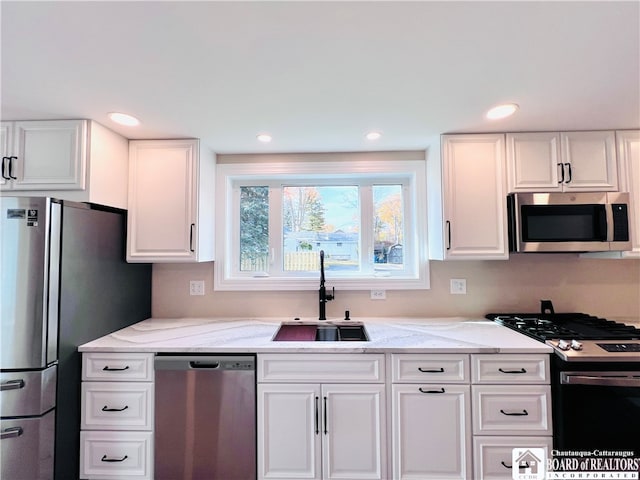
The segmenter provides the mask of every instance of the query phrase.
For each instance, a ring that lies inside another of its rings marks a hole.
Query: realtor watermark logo
[[[640,480],[640,459],[633,450],[587,450],[581,451],[552,449],[549,456],[545,448],[520,447],[512,449],[512,480]]]
[[[546,459],[546,451],[542,448],[514,448],[512,451],[512,479],[517,480],[544,480],[545,478],[547,460]]]

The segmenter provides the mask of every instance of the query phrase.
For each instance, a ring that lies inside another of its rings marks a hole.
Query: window
[[[216,219],[216,279],[214,283],[216,290],[283,290],[314,289],[319,287],[320,250],[324,251],[326,283],[332,287],[352,290],[378,288],[391,289],[428,288],[426,244],[425,166],[423,160],[409,161],[347,161],[338,162],[222,163],[217,166]]]

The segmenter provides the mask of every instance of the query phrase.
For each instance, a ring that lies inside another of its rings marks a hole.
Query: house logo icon
[[[544,480],[545,476],[546,456],[545,448],[514,448],[512,451],[512,479],[517,480]]]

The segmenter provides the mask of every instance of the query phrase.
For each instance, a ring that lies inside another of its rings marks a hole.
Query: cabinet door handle
[[[124,371],[129,369],[130,368],[128,365],[124,367],[120,368],[114,368],[108,366],[108,365],[103,368],[103,371],[113,371],[111,372],[119,371]]]
[[[444,368],[441,367],[437,369],[423,369],[422,367],[418,367],[418,370],[423,373],[444,373]]]
[[[0,386],[0,391],[2,391],[18,389],[24,388],[25,384],[25,383],[23,379],[19,379],[15,380],[10,380],[6,382],[3,382]]]
[[[319,397],[315,395],[315,434],[318,435],[319,433]]]
[[[526,369],[522,368],[518,370],[505,370],[501,368],[497,369],[502,373],[509,374],[522,374],[527,373]]]
[[[126,404],[123,408],[109,408],[107,405],[103,406],[101,410],[105,412],[120,412],[125,410],[129,408],[128,407]]]
[[[327,421],[327,398],[325,395],[323,398],[323,405],[324,409],[323,413],[324,427],[324,432],[323,432],[325,435],[328,434]]]
[[[445,389],[443,388],[438,389],[440,390],[426,390],[421,387],[419,387],[419,391],[422,393],[435,394],[440,394],[445,393]]]
[[[564,163],[565,167],[567,167],[568,173],[568,179],[564,182],[566,183],[570,183],[572,180],[572,173],[571,164],[569,163]]]
[[[447,220],[446,222],[447,228],[447,245],[446,249],[449,250],[451,249],[451,222]]]
[[[9,166],[8,175],[10,179],[16,180],[18,178],[14,176],[13,175],[13,162],[14,158],[16,161],[18,157],[14,156],[10,156],[9,159]]]
[[[190,250],[191,252],[195,252],[193,245],[195,223],[192,223],[190,227]]]
[[[526,409],[522,409],[524,410],[521,412],[505,412],[502,408],[500,411],[503,415],[510,416],[528,416],[528,413]]]
[[[4,156],[3,158],[2,156],[2,167],[1,165],[2,178],[6,180],[9,180],[9,177],[5,174],[6,168],[6,163],[8,159],[9,161],[9,157]]]
[[[558,179],[558,184],[560,184],[564,183],[565,179],[564,167],[562,163],[557,163],[557,164],[560,174],[561,175],[559,181]]]
[[[127,455],[121,458],[109,458],[105,453],[101,459],[102,462],[121,462],[125,461],[128,457]]]
[[[23,434],[23,430],[22,427],[18,426],[16,427],[10,427],[5,429],[0,432],[0,440],[9,438],[13,438],[21,436]]]

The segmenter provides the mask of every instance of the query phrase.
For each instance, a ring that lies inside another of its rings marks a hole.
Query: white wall
[[[573,254],[519,254],[506,261],[481,261],[431,262],[431,290],[386,291],[387,300],[370,300],[368,291],[336,291],[336,300],[327,304],[327,317],[339,317],[348,309],[355,320],[359,316],[404,316],[417,317],[462,316],[481,317],[490,312],[538,312],[540,299],[552,299],[556,312],[579,311],[608,318],[640,319],[640,260],[608,260],[580,258]],[[158,317],[318,317],[317,291],[283,292],[213,292],[213,263],[198,264],[156,264],[153,268],[153,286],[152,315]],[[467,295],[450,295],[448,282],[452,278],[467,278]],[[189,280],[205,280],[205,293],[203,297],[189,296]],[[331,287],[331,279],[327,277],[327,286]]]

